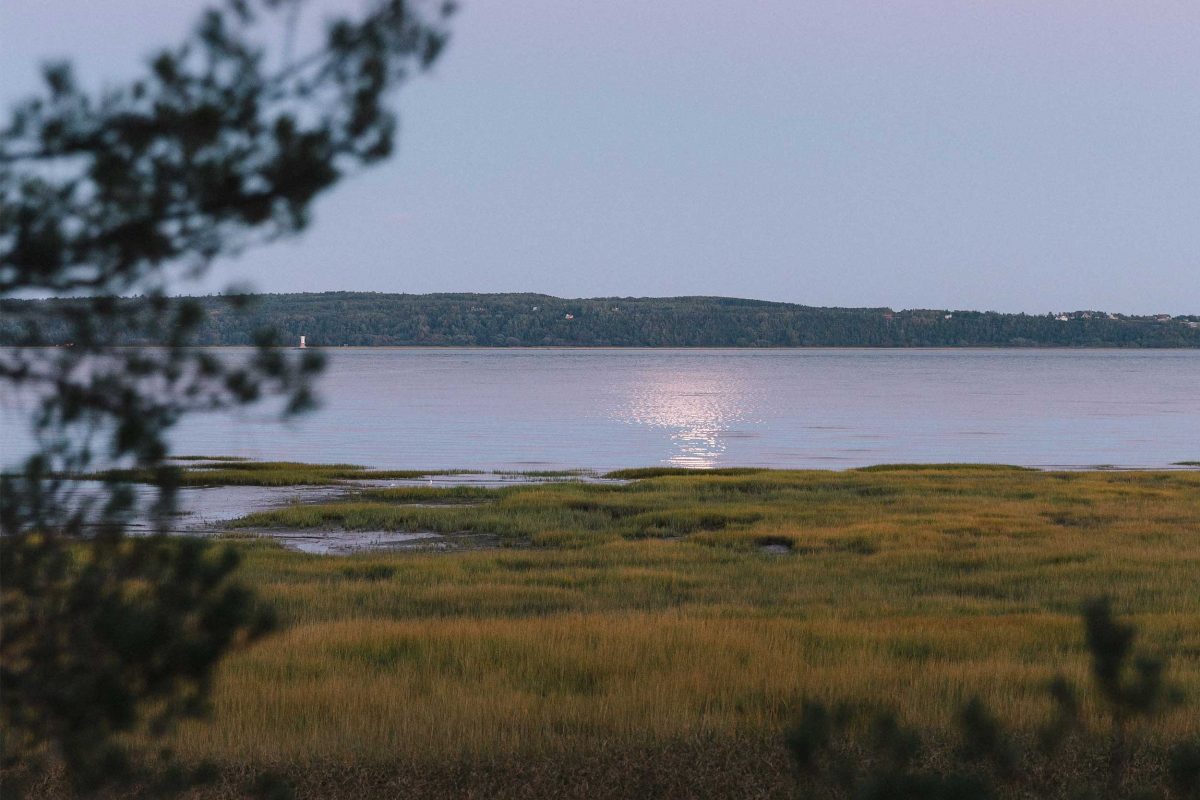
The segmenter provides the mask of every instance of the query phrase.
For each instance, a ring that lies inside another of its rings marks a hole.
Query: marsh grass
[[[217,684],[214,722],[187,726],[178,736],[179,751],[238,770],[255,763],[283,769],[308,796],[332,796],[330,774],[357,775],[345,785],[406,787],[434,796],[519,796],[532,785],[562,796],[584,796],[597,779],[614,794],[635,796],[645,789],[680,798],[709,792],[783,797],[793,789],[779,738],[803,698],[898,709],[903,719],[938,738],[967,697],[977,695],[1019,730],[1032,731],[1047,719],[1046,684],[1057,672],[1082,681],[1088,670],[1077,614],[1083,600],[1105,592],[1140,631],[1140,647],[1170,657],[1169,677],[1183,687],[1191,705],[1167,714],[1146,734],[1149,750],[1200,730],[1200,472],[1040,472],[984,466],[920,467],[835,472],[726,471],[687,475],[655,471],[626,485],[544,484],[500,488],[372,490],[349,502],[290,507],[245,518],[239,525],[488,532],[517,547],[446,554],[369,553],[338,559],[287,552],[261,540],[244,543],[244,576],[278,612],[285,630],[225,664]],[[1093,768],[1102,746],[1064,756],[1063,776]],[[712,763],[724,765],[703,784],[694,783]],[[783,555],[763,553],[763,544],[786,544]]]

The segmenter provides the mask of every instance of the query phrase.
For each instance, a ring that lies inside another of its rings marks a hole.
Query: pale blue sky
[[[876,0],[629,2],[622,0],[467,0],[455,24],[455,40],[432,74],[399,93],[403,135],[393,161],[329,195],[318,204],[315,225],[303,238],[219,265],[203,289],[247,278],[260,290],[536,291],[568,296],[718,294],[826,305],[975,308],[1032,311],[1089,308],[1135,312],[1200,313],[1200,4],[1192,0]],[[0,101],[8,104],[34,86],[38,59],[70,55],[88,80],[130,75],[151,46],[179,38],[202,3],[185,0],[0,0]],[[317,20],[322,3],[312,0],[307,18]]]

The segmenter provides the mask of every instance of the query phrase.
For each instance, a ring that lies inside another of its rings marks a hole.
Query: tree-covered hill
[[[1042,315],[940,310],[894,310],[883,308],[827,308],[743,299],[710,297],[565,299],[536,294],[398,294],[332,292],[307,294],[266,294],[253,296],[243,309],[222,295],[198,298],[206,314],[198,342],[213,345],[241,345],[253,343],[256,330],[274,328],[285,343],[295,343],[304,334],[311,346],[529,346],[746,347],[843,346],[902,347],[1011,346],[1122,347],[1200,347],[1200,316],[1142,317],[1084,311]],[[37,318],[56,344],[66,344],[65,332],[55,340],[53,325],[44,325],[70,304],[69,300],[8,300],[0,304],[0,345],[20,344],[26,319]],[[161,344],[114,331],[108,335],[119,344]]]

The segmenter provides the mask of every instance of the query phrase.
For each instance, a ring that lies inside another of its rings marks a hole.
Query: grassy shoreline
[[[263,541],[243,542],[245,578],[280,612],[286,631],[228,662],[217,684],[215,722],[181,730],[179,751],[239,769],[250,763],[279,767],[310,797],[327,792],[330,773],[441,796],[519,796],[527,783],[578,797],[602,775],[613,796],[634,796],[647,785],[679,798],[703,793],[784,796],[791,781],[779,739],[803,697],[897,707],[904,718],[939,738],[964,697],[979,693],[1009,723],[1030,732],[1046,717],[1045,684],[1058,671],[1079,679],[1088,671],[1075,612],[1086,598],[1105,592],[1138,625],[1147,650],[1171,656],[1170,675],[1193,699],[1191,708],[1166,714],[1150,733],[1150,742],[1200,735],[1200,591],[1200,472],[1052,472],[962,466],[887,468],[841,472],[752,470],[694,474],[647,474],[623,485],[556,483],[489,489],[370,490],[363,499],[282,509],[245,518],[239,524],[491,531],[512,547],[448,554],[370,552],[337,560],[288,552]],[[707,792],[689,776],[707,757],[722,765]],[[465,491],[476,505],[414,506],[431,499]],[[1074,753],[1070,770],[1087,770],[1098,750]]]
[[[491,475],[499,478],[626,481],[662,477],[730,476],[790,472],[786,470],[755,467],[734,467],[703,469],[672,467],[638,467],[599,472],[589,469],[552,470],[382,469],[353,464],[315,464],[299,462],[260,461],[244,457],[183,455],[173,457],[160,473],[137,469],[113,469],[74,474],[61,473],[54,477],[69,479],[154,484],[164,480],[186,487],[259,486],[265,487],[354,485],[374,481],[390,481],[462,475]],[[982,463],[976,464],[913,463],[869,466],[834,471],[804,470],[834,474],[904,470],[912,471],[1017,470],[1060,472],[1065,470]],[[1180,470],[1189,471],[1200,467],[1200,461],[1181,461],[1160,469],[1121,468],[1099,465],[1089,468],[1070,468],[1066,472],[1151,472]]]
[[[243,777],[266,768],[286,777],[300,797],[595,797],[795,796],[796,789],[782,738],[804,698],[894,709],[953,759],[952,719],[964,699],[978,694],[1008,723],[1030,738],[1047,717],[1046,684],[1059,672],[1082,682],[1089,671],[1078,618],[1080,603],[1102,593],[1139,629],[1139,649],[1169,657],[1168,678],[1182,687],[1190,705],[1166,712],[1145,734],[1134,775],[1154,780],[1167,744],[1200,733],[1200,471],[1052,472],[982,465],[908,465],[841,471],[623,471],[623,483],[550,482],[508,486],[367,488],[350,498],[255,513],[234,523],[235,531],[285,527],[489,532],[500,547],[444,553],[378,551],[333,558],[287,551],[265,539],[231,538],[243,556],[242,576],[281,617],[282,631],[225,662],[216,681],[213,720],[184,725],[173,744],[187,759],[215,761],[224,781],[200,796],[239,796]],[[1100,770],[1106,742],[1095,738],[1062,755],[1054,774],[1029,774],[1022,797],[1065,796],[1073,778]],[[1085,701],[1083,717],[1095,722],[1102,709]]]

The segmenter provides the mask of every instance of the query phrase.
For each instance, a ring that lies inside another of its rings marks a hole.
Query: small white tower
[[[305,335],[300,335],[299,348],[304,350],[306,347],[306,339]]]

